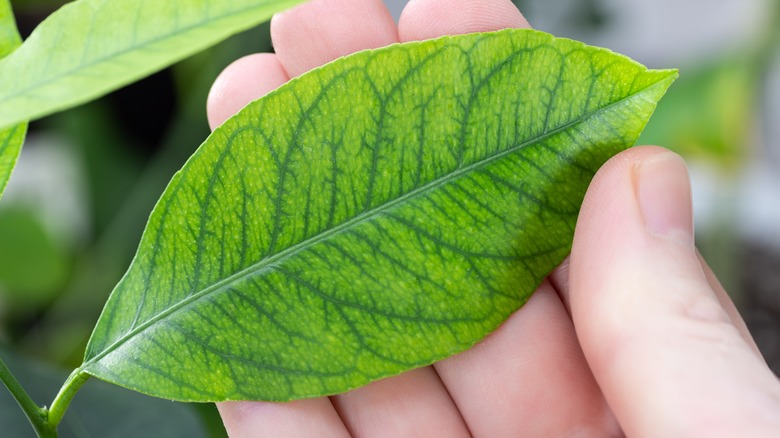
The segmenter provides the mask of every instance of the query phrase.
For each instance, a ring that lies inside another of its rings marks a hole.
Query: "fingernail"
[[[639,205],[647,228],[654,234],[679,242],[693,248],[694,241],[691,188],[686,164],[679,155],[669,152],[661,152],[641,163],[636,172],[636,188]]]

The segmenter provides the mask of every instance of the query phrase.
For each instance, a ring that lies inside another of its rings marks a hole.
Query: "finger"
[[[396,26],[390,14],[382,0],[313,0],[302,5],[274,16],[271,22],[271,35],[275,51],[290,77],[294,77],[337,58],[364,49],[381,47],[398,41]]]
[[[469,433],[455,406],[432,367],[425,367],[390,378],[374,382],[369,385],[332,398],[333,403],[353,437],[400,437],[419,436],[468,437]]]
[[[262,96],[285,83],[289,78],[275,54],[262,53],[250,55],[239,59],[228,66],[218,77],[210,90],[207,102],[207,114],[210,127],[214,129],[250,102]]]
[[[570,257],[567,257],[548,277],[551,284],[558,294],[564,307],[571,318],[571,311],[569,295],[569,281]]]
[[[620,431],[590,372],[578,345],[571,322],[555,292],[547,282],[539,288],[525,305],[488,337],[471,349],[436,364],[436,368],[474,436],[614,436]]]
[[[703,258],[697,251],[697,256],[702,267],[708,283],[715,293],[717,299],[728,315],[729,319],[739,332],[743,339],[754,351],[758,357],[762,356],[743,319],[739,313],[736,307],[719,281],[709,266]]]
[[[572,312],[580,343],[597,380],[625,432],[630,436],[764,436],[780,429],[780,385],[766,365],[745,341],[708,281],[693,245],[690,187],[684,162],[677,156],[660,148],[635,148],[609,161],[596,176],[585,198],[575,233],[570,270],[570,288]]]
[[[760,357],[760,352],[745,323],[734,304],[714,274],[700,254],[697,254],[709,284],[714,291],[721,305],[725,310],[731,320],[739,331],[743,338],[753,349]],[[555,269],[549,278],[551,283],[558,293],[569,315],[571,315],[571,311],[569,295],[569,276],[570,258],[568,257]]]
[[[449,35],[498,30],[508,28],[530,28],[529,24],[510,0],[411,0],[404,9],[399,19],[398,30],[399,37],[401,42],[429,39]]]
[[[323,437],[346,437],[350,436],[328,398],[317,398],[284,403],[256,402],[224,402],[217,405],[228,435],[232,438],[272,437],[273,436],[294,438]]]

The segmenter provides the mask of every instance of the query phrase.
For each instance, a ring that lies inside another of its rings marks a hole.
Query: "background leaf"
[[[98,437],[127,438],[144,436],[194,438],[208,436],[196,413],[187,405],[171,403],[163,400],[151,400],[147,397],[94,380],[86,383],[73,402],[58,429],[61,438],[74,437]],[[9,366],[34,400],[52,400],[67,375],[65,371],[20,357],[0,346],[0,356]],[[16,438],[35,437],[34,432],[26,418],[20,414],[19,409],[9,392],[2,389],[0,393],[0,426],[3,436]]]
[[[80,371],[148,394],[180,400],[289,399],[342,392],[376,379],[425,365],[470,347],[517,309],[568,252],[580,203],[593,174],[610,156],[633,144],[676,72],[650,71],[622,56],[536,31],[509,30],[406,44],[352,55],[302,76],[252,104],[215,131],[174,178],[152,214],[134,262],[109,299],[92,336]]]
[[[0,196],[1,198],[21,150],[22,145],[26,132],[27,124],[26,122],[0,130]],[[21,44],[21,39],[17,30],[11,6],[9,0],[0,0],[0,58],[3,58],[10,53]]]
[[[12,9],[10,4],[10,0],[0,0],[0,57],[6,56],[19,46],[21,40],[16,25]]]
[[[3,193],[17,161],[24,141],[27,127],[27,123],[23,123],[6,129],[0,129],[0,198]]]
[[[214,0],[80,0],[66,5],[53,14],[38,27],[19,50],[0,62],[0,127],[46,115],[90,100],[156,71],[209,46],[239,31],[244,30],[270,18],[271,14],[301,2],[301,0],[235,0],[230,2]]]
[[[67,279],[67,264],[64,252],[32,213],[20,207],[11,205],[0,210],[0,273],[0,289],[4,291],[3,307],[11,307],[14,314],[24,307],[39,305],[50,301],[52,292]]]

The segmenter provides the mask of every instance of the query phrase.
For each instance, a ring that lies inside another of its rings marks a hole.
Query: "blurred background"
[[[148,215],[170,178],[209,133],[205,113],[206,94],[213,80],[228,63],[245,54],[271,50],[266,24],[95,102],[33,123],[19,163],[0,205],[0,353],[14,360],[30,360],[54,365],[24,367],[35,375],[58,373],[54,368],[70,369],[80,364],[86,341],[110,291],[129,265]],[[664,99],[639,143],[664,145],[685,156],[692,174],[698,246],[739,306],[764,355],[776,373],[780,372],[780,73],[780,0],[621,0],[517,0],[518,5],[535,28],[621,52],[653,68],[679,68],[681,75]],[[224,436],[212,405],[177,405],[177,423],[190,425],[169,436]],[[41,20],[65,2],[60,0],[11,0],[24,38]],[[54,379],[52,389],[42,388],[42,402],[49,401],[65,377]],[[396,19],[407,1],[386,0]],[[95,391],[116,394],[115,399],[124,401],[124,390],[99,387]],[[94,428],[78,424],[68,426],[67,435]],[[160,418],[145,419],[159,432]],[[0,413],[0,426],[5,428],[9,419]]]

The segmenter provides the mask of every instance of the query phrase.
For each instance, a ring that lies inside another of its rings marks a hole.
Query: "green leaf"
[[[0,58],[4,57],[17,48],[21,43],[21,39],[17,29],[12,9],[10,4],[10,0],[0,0]]]
[[[704,160],[717,166],[724,172],[739,172],[751,156],[750,148],[745,147],[746,139],[752,138],[756,117],[755,109],[760,107],[758,100],[762,94],[759,90],[761,74],[750,52],[726,56],[708,65],[702,65],[686,70],[686,74],[665,97],[664,102],[656,111],[652,121],[647,126],[640,139],[643,144],[658,144],[669,145],[678,153],[690,159]]]
[[[111,296],[89,342],[81,372],[152,395],[178,400],[291,399],[336,393],[443,358],[471,347],[524,303],[546,275],[568,254],[581,199],[594,173],[610,156],[632,145],[676,73],[672,71],[651,71],[621,55],[536,31],[510,30],[396,45],[343,58],[296,79],[250,105],[215,131],[175,176],[153,212],[132,265]]]
[[[88,101],[152,73],[230,36],[268,19],[274,13],[303,0],[146,0],[79,0],[64,6],[40,24],[19,50],[0,62],[0,127],[50,114]]]
[[[5,307],[18,315],[21,309],[38,306],[43,307],[61,288],[67,278],[68,270],[68,261],[63,250],[46,230],[39,217],[29,210],[11,204],[0,210],[0,289]]]
[[[0,130],[0,196],[1,198],[20,153],[27,129],[27,122],[22,123]],[[0,0],[0,58],[4,57],[16,49],[21,43],[21,39],[18,32],[9,0]]]
[[[7,129],[0,129],[0,196],[1,198],[20,154],[26,133],[27,127],[27,123],[22,123]]]

